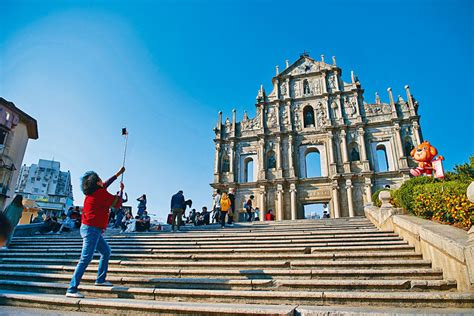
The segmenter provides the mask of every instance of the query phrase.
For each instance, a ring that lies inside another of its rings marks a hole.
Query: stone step
[[[424,292],[408,291],[396,292],[392,291],[384,292],[375,292],[365,291],[361,292],[347,291],[304,292],[298,291],[263,291],[255,290],[251,291],[237,290],[216,290],[182,289],[142,288],[112,287],[98,287],[85,285],[80,289],[84,293],[100,297],[130,298],[177,302],[175,301],[219,303],[271,304],[300,304],[315,305],[338,304],[342,305],[353,304],[369,306],[376,305],[380,306],[384,305],[406,307],[445,307],[450,306],[472,308],[474,301],[474,293],[441,292],[437,291]],[[66,292],[67,284],[58,284],[46,283],[46,288],[58,294]],[[32,286],[31,290],[38,289]],[[44,291],[45,287],[39,290]]]
[[[215,303],[211,304],[207,303],[194,303],[174,301],[141,300],[127,299],[119,299],[89,298],[77,299],[67,298],[63,295],[55,295],[42,293],[24,292],[0,291],[0,305],[4,305],[39,308],[86,312],[90,314],[118,314],[149,315],[189,315],[196,316],[200,315],[231,316],[241,316],[248,315],[263,316],[267,315],[274,316],[287,316],[294,315],[296,306],[260,304],[229,304]]]
[[[281,291],[301,290],[308,291],[348,291],[352,290],[363,291],[429,291],[452,290],[456,290],[456,282],[443,280],[327,280],[298,280],[286,279],[264,280],[230,279],[186,278],[157,278],[153,280],[152,286],[143,287],[126,287],[122,285],[116,285],[108,288],[122,290],[127,288],[127,293],[138,299],[153,299],[151,288],[184,289],[219,290],[238,290]],[[7,290],[20,291],[27,288],[31,291],[54,294],[63,294],[68,284],[67,282],[46,282],[10,280],[0,280],[0,290]],[[87,285],[90,283],[86,282],[80,287],[81,291],[87,291],[93,295],[101,294],[101,292],[97,293],[98,286]],[[107,292],[105,296],[110,297],[111,293]]]
[[[158,238],[154,240],[137,240],[129,239],[119,240],[115,239],[107,240],[110,245],[126,246],[127,245],[153,245],[157,246],[166,245],[236,245],[244,243],[259,244],[279,244],[308,243],[315,242],[319,243],[338,242],[365,241],[398,241],[403,239],[394,234],[372,235],[365,234],[360,236],[355,235],[339,236],[328,235],[323,237],[317,236],[290,237],[275,239],[270,238],[234,239],[226,239],[222,238],[214,240],[210,239],[206,240],[175,240]],[[34,240],[24,241],[16,241],[12,242],[11,247],[43,247],[82,246],[82,239],[75,239],[73,240],[63,241],[53,240],[47,243]]]
[[[142,273],[152,273],[150,267],[165,268],[169,267],[178,268],[210,269],[217,268],[240,269],[244,268],[249,269],[281,268],[296,269],[306,268],[323,269],[379,269],[402,268],[431,268],[431,262],[427,260],[367,260],[349,261],[305,260],[282,260],[260,261],[232,261],[201,261],[197,262],[191,261],[153,261],[146,265],[147,270],[142,270]],[[0,270],[20,270],[33,271],[41,269],[57,269],[70,270],[74,269],[74,265],[65,266],[57,265],[49,265],[7,264],[1,263]],[[125,268],[132,268],[140,266],[137,262],[131,261],[120,261],[119,265]]]
[[[157,254],[131,258],[136,260],[123,260],[111,259],[109,265],[124,264],[127,262],[134,263],[137,265],[152,266],[156,264],[154,260],[158,260],[161,262],[172,262],[176,260],[187,260],[196,262],[207,261],[227,261],[231,260],[235,261],[244,260],[319,260],[348,261],[374,259],[422,259],[422,254],[413,252],[400,252],[395,251],[391,252],[376,252],[372,253],[368,252],[355,253],[333,253],[293,254],[256,254],[258,255],[248,254],[243,255],[237,254],[229,254],[225,255],[213,254]],[[71,259],[64,259],[56,258],[52,259],[46,258],[22,257],[18,258],[14,257],[5,257],[0,259],[0,263],[26,263],[24,264],[42,263],[49,264],[53,263],[60,264],[76,264],[79,258]],[[90,264],[97,264],[99,260],[93,260]]]
[[[391,231],[379,231],[375,229],[369,230],[345,230],[313,231],[286,233],[275,232],[259,233],[237,233],[225,234],[221,233],[209,234],[205,233],[201,234],[196,234],[189,232],[174,233],[160,232],[138,233],[125,233],[121,234],[117,231],[113,231],[114,235],[107,235],[107,230],[105,236],[108,241],[119,240],[141,240],[145,241],[154,240],[179,241],[184,241],[197,239],[202,240],[244,240],[253,239],[257,240],[280,239],[301,238],[324,237],[379,236],[398,236]],[[68,234],[58,235],[38,235],[26,237],[14,237],[12,242],[61,242],[80,241],[81,238],[77,231],[72,235]]]
[[[344,244],[349,246],[352,245],[386,245],[407,244],[407,242],[399,238],[384,238],[377,239],[373,239],[349,240],[329,240],[331,239],[317,241],[281,242],[250,242],[242,244],[222,243],[223,242],[212,244],[203,244],[198,242],[185,244],[177,243],[147,244],[143,245],[139,243],[126,245],[118,244],[109,244],[116,250],[124,250],[133,249],[135,252],[141,249],[145,250],[154,249],[174,249],[178,248],[207,249],[223,249],[236,248],[240,249],[245,248],[263,248],[286,247],[312,247],[325,246],[340,245]],[[16,245],[14,244],[9,247],[11,250],[24,251],[32,250],[59,251],[78,249],[82,249],[82,244],[76,243],[77,244],[63,245]]]
[[[405,269],[376,269],[372,270],[350,269],[299,269],[295,270],[287,269],[213,269],[212,271],[200,269],[182,269],[172,268],[150,269],[127,269],[110,267],[108,274],[108,280],[117,284],[125,285],[142,286],[146,285],[151,286],[157,278],[184,278],[235,279],[259,279],[270,280],[278,278],[307,279],[325,279],[340,280],[347,279],[370,280],[398,280],[402,279],[419,280],[441,280],[443,277],[442,271],[438,269],[427,268]],[[48,269],[40,269],[36,272],[16,270],[14,271],[0,271],[0,280],[7,280],[41,281],[50,282],[69,282],[75,267],[67,267],[71,269],[54,268]],[[84,277],[85,282],[94,282],[97,269],[93,267],[89,267]]]
[[[381,245],[404,245],[409,244],[400,238],[399,240],[394,240],[356,241],[346,242],[336,241],[299,243],[271,244],[272,243],[264,244],[255,243],[251,244],[243,244],[203,245],[199,244],[191,245],[182,245],[178,244],[162,245],[154,247],[126,246],[124,247],[116,246],[116,252],[124,251],[136,253],[143,252],[152,252],[154,249],[159,251],[169,249],[206,249],[219,250],[230,249],[234,250],[243,249],[261,249],[284,248],[314,247],[335,246],[347,247],[352,246]],[[37,250],[50,252],[57,251],[65,251],[64,246],[45,245],[37,245],[39,246],[12,247],[12,250],[1,250],[0,253],[9,251],[26,252],[37,249]],[[80,245],[67,247],[67,251],[76,250],[80,251],[81,247]]]
[[[245,254],[311,254],[352,252],[356,253],[365,252],[367,253],[384,251],[386,252],[409,251],[414,251],[415,247],[405,244],[399,245],[386,245],[364,246],[355,246],[347,247],[343,246],[305,247],[277,248],[263,248],[235,249],[160,249],[145,251],[140,250],[138,253],[132,250],[125,251],[112,250],[112,259],[124,259],[139,258],[152,260],[164,254],[186,255],[222,255]],[[53,257],[68,258],[78,258],[80,254],[79,250],[70,252],[48,251],[21,251],[5,250],[0,252],[0,258],[23,257],[37,257],[49,258]]]

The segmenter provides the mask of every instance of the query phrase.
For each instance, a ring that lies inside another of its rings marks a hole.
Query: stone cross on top
[[[300,52],[300,57],[304,57],[302,56],[306,57],[309,57],[309,52],[305,50],[301,53]]]

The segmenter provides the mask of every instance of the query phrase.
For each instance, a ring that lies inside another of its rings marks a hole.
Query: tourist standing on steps
[[[220,218],[221,206],[220,202],[221,198],[221,190],[219,189],[217,189],[215,193],[213,198],[214,202],[213,209],[214,214],[213,215],[213,223],[216,222],[216,223],[220,222]]]
[[[23,199],[22,195],[16,195],[12,202],[7,207],[3,212],[9,222],[11,226],[12,230],[3,248],[6,249],[9,245],[10,244],[14,234],[15,229],[19,222],[22,216],[23,208]]]
[[[123,183],[120,183],[120,191],[119,195],[112,195],[105,189],[114,181],[126,170],[123,166],[114,176],[104,183],[95,171],[86,172],[81,181],[81,188],[85,196],[84,204],[82,214],[82,222],[80,232],[83,242],[81,257],[73,275],[66,296],[76,298],[83,298],[84,296],[78,292],[78,287],[85,271],[92,259],[95,249],[101,254],[98,269],[98,273],[95,286],[113,286],[110,282],[106,281],[109,260],[111,253],[110,247],[102,235],[107,227],[109,210],[112,207],[120,207],[122,202],[122,194],[124,187]]]
[[[232,188],[229,189],[228,197],[231,203],[231,207],[227,215],[228,217],[228,224],[229,226],[233,226],[233,219],[235,215],[235,196],[234,189]]]
[[[226,215],[231,208],[231,202],[226,193],[223,193],[220,200],[220,208],[221,206],[220,219],[221,227],[224,228],[225,226]]]
[[[138,207],[137,215],[140,216],[142,216],[144,211],[145,211],[147,207],[146,206],[147,202],[146,195],[144,194],[136,200],[139,202]]]
[[[172,218],[172,229],[174,233],[176,231],[175,228],[176,227],[179,232],[182,224],[182,215],[185,208],[185,200],[182,189],[176,193],[176,194],[172,196],[171,202]]]
[[[250,195],[250,196],[246,203],[245,207],[247,214],[247,221],[250,222],[252,221],[252,214],[253,206],[252,208],[253,203],[254,195]]]

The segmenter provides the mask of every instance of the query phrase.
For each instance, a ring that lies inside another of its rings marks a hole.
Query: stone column
[[[327,144],[329,156],[329,160],[330,166],[329,175],[333,175],[337,173],[337,166],[335,160],[334,153],[334,149],[333,140],[334,138],[332,130],[329,130],[328,133],[328,142]]]
[[[219,131],[221,130],[222,126],[222,111],[219,111],[218,114],[218,119],[217,126],[216,126]]]
[[[295,177],[294,161],[293,154],[294,149],[293,148],[293,139],[292,135],[289,135],[288,142],[288,156],[289,172],[289,176],[291,177]]]
[[[276,220],[280,221],[283,220],[283,186],[280,184],[278,184],[277,187],[277,205]]]
[[[260,186],[260,208],[261,212],[260,216],[262,216],[261,221],[264,221],[263,214],[265,213],[266,209],[266,191],[265,186]]]
[[[359,140],[360,152],[360,156],[363,169],[363,171],[369,171],[370,169],[370,165],[368,160],[366,147],[365,138],[365,131],[363,128],[359,128],[358,131]]]
[[[229,172],[230,182],[235,182],[234,169],[234,145],[235,145],[233,141],[231,141],[229,147]]]
[[[325,71],[323,71],[322,74],[322,86],[323,94],[327,94],[328,93],[327,86],[327,75]]]
[[[265,123],[266,119],[265,108],[265,104],[262,102],[260,105],[260,109],[261,113],[260,118],[260,127],[262,131],[265,131]]]
[[[339,218],[340,216],[339,197],[339,191],[338,193],[339,188],[337,180],[333,180],[332,185],[332,198],[334,210],[334,218]]]
[[[215,155],[214,174],[214,182],[218,183],[220,180],[220,172],[219,168],[220,156],[220,151],[221,145],[220,143],[216,143]]]
[[[365,191],[367,203],[372,203],[372,189],[371,191],[372,185],[373,187],[372,180],[370,178],[366,177],[365,180]]]
[[[345,130],[341,130],[340,134],[341,142],[341,150],[344,168],[344,172],[346,173],[350,173],[350,164],[348,155],[347,146],[346,132]]]
[[[412,116],[416,116],[416,112],[414,103],[411,95],[410,90],[408,85],[405,85],[405,88],[407,97],[407,101],[409,106],[410,114]]]
[[[291,220],[296,220],[297,218],[297,209],[296,192],[297,194],[296,185],[294,184],[290,184],[290,195],[291,213]]]
[[[288,116],[287,118],[287,122],[285,122],[283,123],[288,125],[288,130],[292,131],[292,123],[291,106],[291,102],[289,101],[287,101],[285,107],[286,105],[286,111]]]
[[[275,79],[273,83],[273,90],[276,91],[276,98],[279,99],[280,97],[280,93],[278,88],[279,84],[279,80],[277,79]],[[278,75],[278,66],[276,66],[276,75]]]
[[[336,91],[340,91],[339,80],[339,72],[337,69],[334,73],[335,79],[335,87]]]
[[[265,155],[265,141],[262,139],[261,138],[258,142],[259,146],[258,155],[258,180],[262,180],[266,179],[265,164],[264,165]]]
[[[399,123],[394,123],[393,131],[395,136],[395,140],[398,153],[398,162],[399,168],[407,168],[408,166],[406,158],[404,153],[402,140],[400,132],[400,127]]]
[[[346,180],[346,185],[347,195],[348,205],[349,217],[354,217],[355,215],[354,211],[353,198],[353,188],[352,181],[349,179]]]
[[[387,90],[387,91],[389,95],[389,99],[391,108],[392,118],[396,118],[398,117],[396,109],[396,106],[393,98],[392,89],[389,87]]]
[[[232,111],[232,137],[235,137],[236,135],[236,111],[234,108]]]
[[[282,165],[281,146],[281,138],[278,136],[276,139],[275,149],[276,151],[276,164],[277,178],[281,178],[283,176],[282,171]]]
[[[420,127],[417,121],[413,122],[413,133],[415,137],[416,142],[415,147],[420,144],[421,144]]]

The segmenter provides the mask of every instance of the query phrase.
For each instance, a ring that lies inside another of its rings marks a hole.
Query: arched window
[[[276,168],[276,161],[275,152],[272,150],[268,152],[267,157],[267,169],[271,169]]]
[[[384,145],[378,145],[376,148],[376,154],[378,169],[377,171],[379,172],[383,172],[388,171],[388,158],[386,148]]]
[[[322,175],[320,154],[318,150],[316,149],[312,149],[308,150],[305,156],[306,171],[305,178],[321,177]]]
[[[221,172],[229,172],[230,170],[230,164],[228,155],[224,154],[222,158],[221,168]]]
[[[303,82],[303,94],[306,95],[311,93],[309,83],[307,79],[304,79]]]
[[[350,161],[360,161],[360,156],[358,148],[358,144],[355,142],[351,142],[349,145],[349,149]]]
[[[404,151],[405,157],[409,157],[412,149],[414,148],[413,144],[410,138],[406,136],[404,146]]]
[[[310,127],[315,126],[314,110],[312,106],[308,105],[304,108],[303,112],[304,120],[304,127]]]
[[[252,158],[246,158],[244,162],[244,182],[254,182],[254,162]]]

